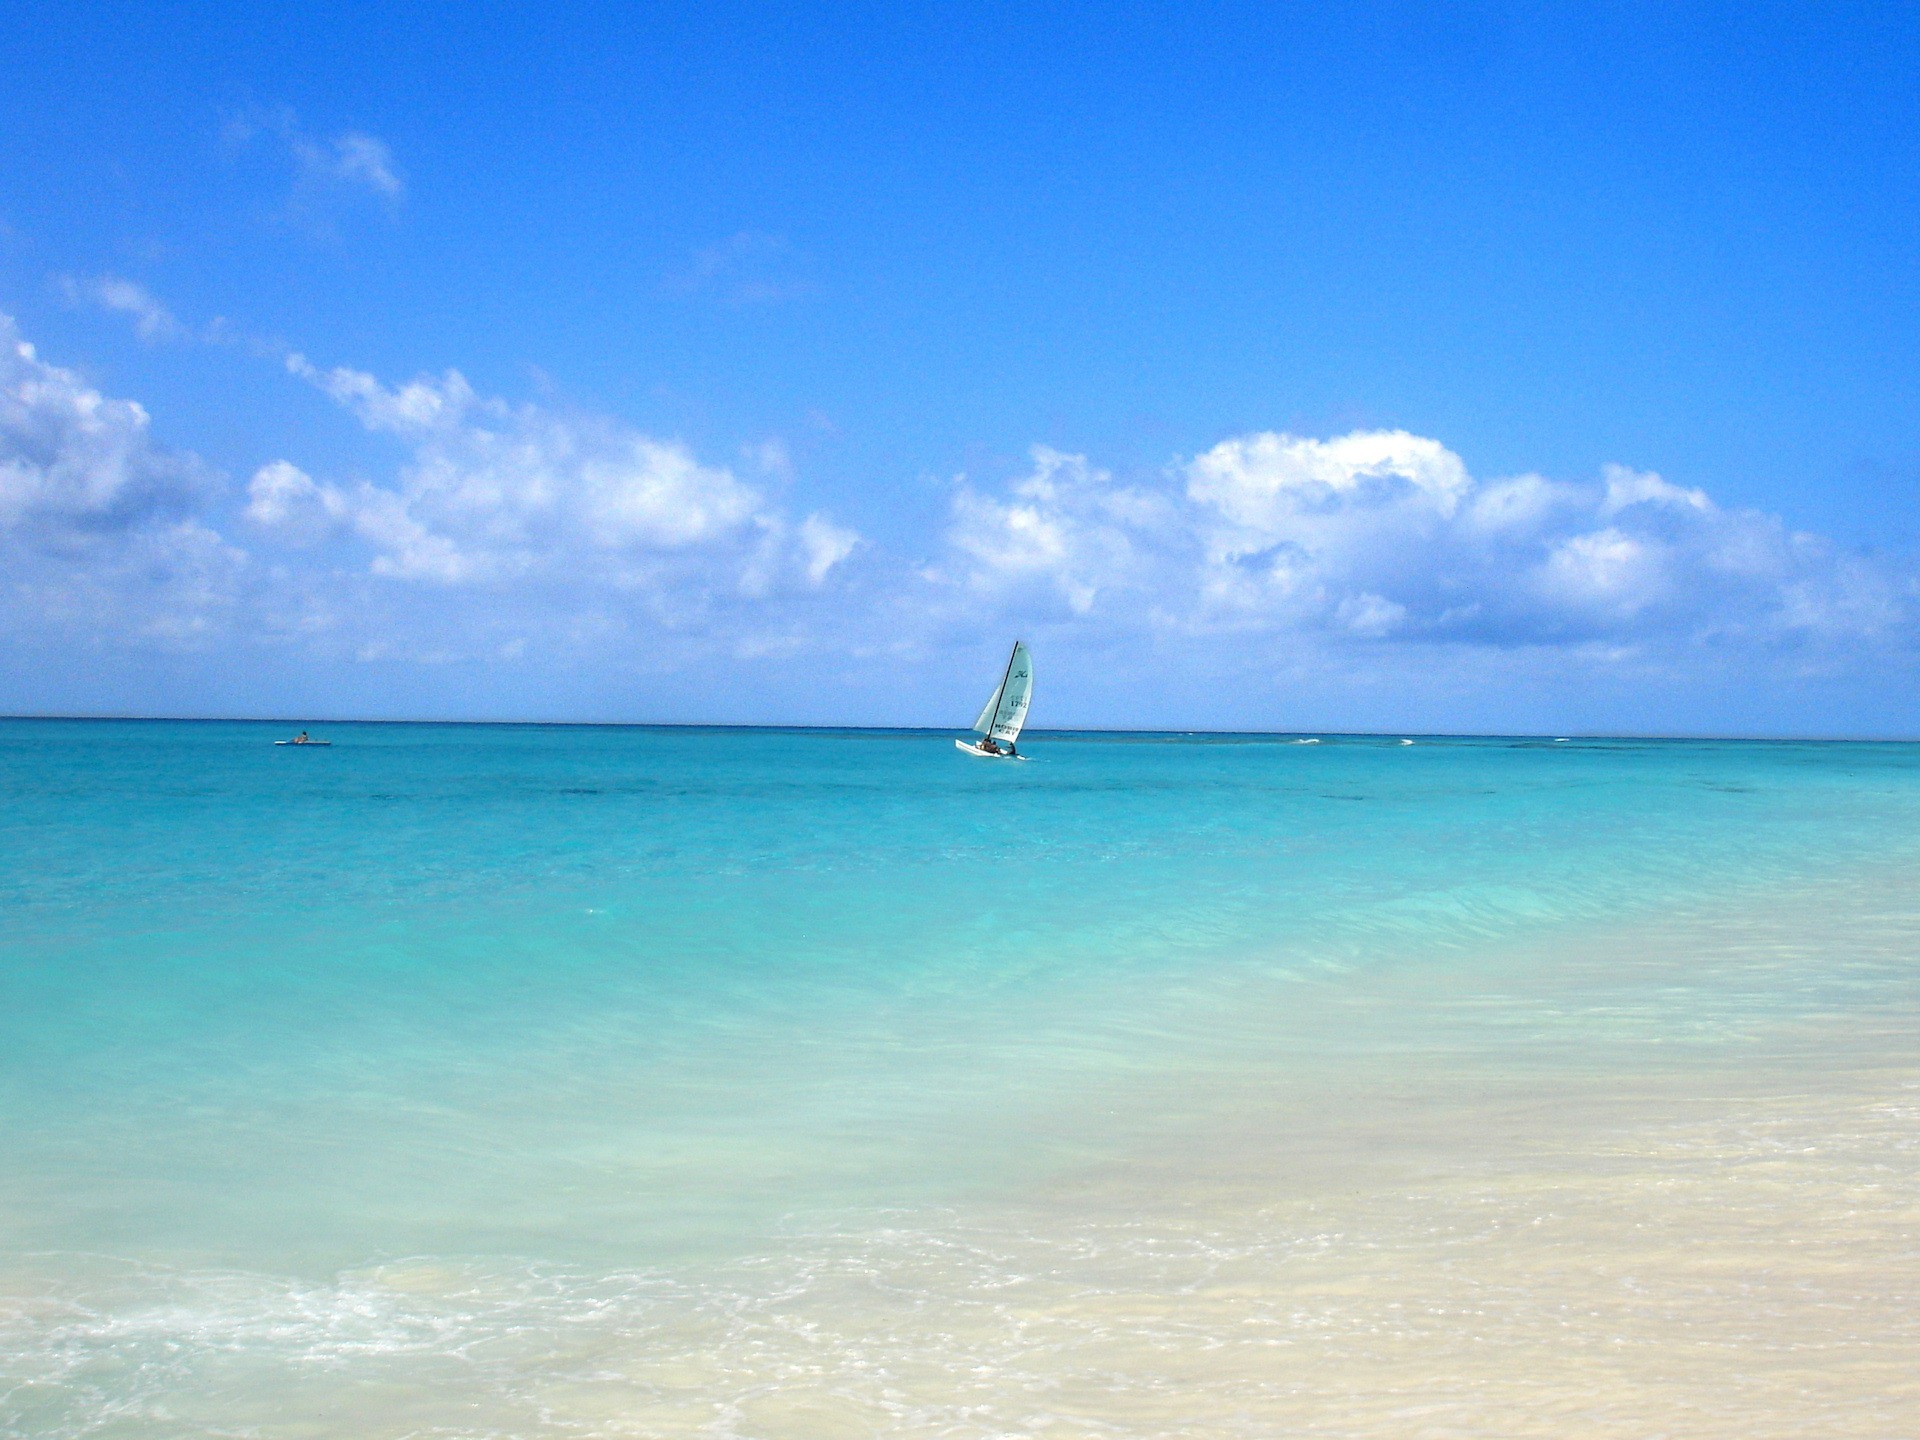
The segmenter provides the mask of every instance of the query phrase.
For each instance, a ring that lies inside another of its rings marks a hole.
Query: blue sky
[[[0,711],[965,724],[1015,632],[1036,649],[1036,725],[1920,734],[1920,86],[1920,14],[1894,7],[1025,7],[339,8],[294,15],[212,6],[38,14],[0,39],[0,315]]]

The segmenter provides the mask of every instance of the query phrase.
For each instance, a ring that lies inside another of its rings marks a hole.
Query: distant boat
[[[320,747],[330,746],[331,742],[327,740],[317,740],[308,738],[304,730],[299,737],[291,739],[277,740],[272,743],[277,746]]]
[[[1025,642],[1015,641],[1001,680],[987,701],[972,728],[984,738],[980,743],[955,740],[957,749],[979,758],[1025,759],[1017,754],[1015,743],[1022,729],[1029,709],[1032,687],[1032,664]]]

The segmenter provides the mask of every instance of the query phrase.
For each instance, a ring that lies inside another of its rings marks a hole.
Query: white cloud
[[[1160,472],[1119,478],[1081,456],[1041,446],[1005,485],[958,481],[929,559],[914,568],[812,506],[789,502],[793,459],[774,441],[741,450],[734,470],[605,414],[482,395],[456,370],[400,383],[291,356],[285,368],[353,419],[368,438],[359,464],[330,475],[270,450],[237,495],[192,455],[157,443],[146,410],[40,358],[0,316],[0,633],[77,635],[174,648],[275,644],[348,663],[550,666],[634,663],[681,675],[712,661],[787,664],[811,652],[926,657],[998,614],[1059,648],[1124,664],[1145,654],[1221,678],[1284,672],[1401,694],[1393,677],[1419,676],[1466,694],[1474,677],[1551,671],[1570,694],[1599,673],[1754,676],[1911,666],[1920,596],[1911,567],[1854,553],[1650,472],[1615,466],[1580,481],[1526,474],[1482,480],[1439,441],[1393,430],[1316,439],[1267,432],[1229,438]],[[139,319],[144,290],[115,305]]]
[[[1401,626],[1407,618],[1407,608],[1377,595],[1363,592],[1342,598],[1335,610],[1336,619],[1353,634],[1377,638],[1390,634]]]
[[[971,590],[983,594],[1032,594],[1037,589],[1055,592],[1076,616],[1090,614],[1102,594],[1115,588],[1140,588],[1154,559],[1152,547],[1166,541],[1181,520],[1168,500],[1147,490],[1115,484],[1111,475],[1090,465],[1086,458],[1037,445],[1031,452],[1032,472],[1011,485],[1005,499],[981,493],[962,480],[956,492],[947,540],[956,554],[955,570]]]
[[[810,514],[799,526],[799,539],[805,555],[805,569],[809,583],[816,586],[822,583],[833,568],[849,557],[862,541],[857,532],[833,523],[820,514]]]
[[[349,489],[315,482],[306,472],[286,461],[276,461],[260,468],[249,483],[245,518],[285,546],[305,549],[342,535],[356,536],[374,552],[367,566],[369,573],[390,578],[455,584],[496,573],[485,557],[463,550],[449,537],[435,533],[410,514],[401,495],[366,483]]]
[[[1539,574],[1544,599],[1626,620],[1661,597],[1666,585],[1664,556],[1657,544],[1612,528],[1568,537],[1552,543]]]
[[[406,187],[387,142],[363,130],[347,130],[332,136],[317,135],[306,129],[290,106],[259,108],[228,119],[223,138],[232,150],[244,150],[259,142],[291,163],[293,173],[289,209],[310,218],[350,200],[371,198],[394,206],[404,199]]]
[[[1603,468],[1605,494],[1599,508],[1602,516],[1611,517],[1632,506],[1649,505],[1711,513],[1715,508],[1703,491],[1672,486],[1655,473],[1635,471],[1619,464],[1609,464]]]
[[[1451,517],[1472,485],[1461,460],[1434,440],[1396,431],[1355,433],[1324,442],[1268,432],[1224,441],[1186,466],[1187,497],[1215,512],[1223,523],[1213,537],[1215,553],[1234,557],[1294,541],[1310,542],[1327,534],[1326,517],[1363,513]]]
[[[1547,523],[1556,509],[1578,506],[1581,494],[1576,487],[1556,483],[1531,473],[1491,482],[1475,487],[1463,516],[1467,525],[1490,536],[1506,533],[1524,533]]]
[[[1830,548],[1803,544],[1769,516],[1721,510],[1702,490],[1676,486],[1654,473],[1607,465],[1598,485],[1567,484],[1529,474],[1481,483],[1438,441],[1397,432],[1360,432],[1325,442],[1269,433],[1226,441],[1180,468],[1194,512],[1186,522],[1206,540],[1208,559],[1202,590],[1220,610],[1297,625],[1322,623],[1366,634],[1497,643],[1563,643],[1604,636],[1668,640],[1729,633],[1780,638],[1806,628],[1814,612],[1884,623],[1895,603],[1813,605],[1804,596],[1832,594],[1842,565]]]
[[[140,284],[120,277],[107,275],[86,280],[62,276],[61,284],[69,298],[77,303],[88,303],[132,318],[136,332],[141,339],[153,342],[184,339],[189,333],[166,307]]]
[[[383,197],[396,200],[403,195],[405,186],[395,171],[390,149],[384,141],[363,132],[347,132],[333,139],[328,147],[313,146],[301,156],[305,165],[350,184],[357,184]]]
[[[397,486],[318,491],[323,508],[342,515],[382,552],[374,563],[378,573],[452,581],[520,573],[549,564],[578,564],[586,552],[622,553],[674,551],[724,543],[767,512],[763,497],[726,469],[701,465],[684,445],[652,438],[610,418],[479,396],[457,371],[389,387],[366,373],[343,368],[322,371],[295,355],[288,367],[356,415],[367,429],[397,437],[410,451]]]
[[[0,315],[0,580],[0,631],[25,631],[43,639],[64,632],[122,637],[170,648],[195,644],[227,623],[250,583],[250,558],[200,516],[218,495],[218,478],[192,453],[167,449],[153,439],[148,411],[132,400],[107,396],[72,371],[43,361],[8,316]]]
[[[244,618],[248,635],[328,645],[335,654],[448,659],[554,644],[631,644],[635,625],[652,651],[671,633],[683,648],[699,634],[735,651],[793,654],[813,641],[799,614],[839,615],[826,595],[863,540],[818,510],[797,518],[728,468],[704,463],[684,444],[647,435],[611,416],[482,396],[456,371],[395,385],[353,368],[321,369],[294,355],[286,365],[400,454],[381,477],[323,478],[285,457],[258,466],[237,498],[194,456],[157,445],[144,407],[100,392],[72,372],[44,362],[0,316],[0,557],[7,575],[0,629],[66,624],[172,645],[193,644]],[[768,469],[790,464],[778,447],[756,455]]]
[[[278,533],[291,544],[315,544],[347,519],[345,500],[336,489],[319,487],[308,474],[284,459],[262,466],[250,480],[245,517],[255,525]]]
[[[1074,614],[1117,626],[1248,633],[1259,630],[1498,646],[1720,640],[1789,645],[1812,637],[1888,635],[1911,618],[1912,581],[1754,512],[1722,510],[1703,491],[1675,486],[1656,474],[1609,465],[1596,484],[1569,483],[1527,474],[1480,483],[1438,440],[1385,430],[1321,440],[1267,432],[1226,439],[1150,484],[1122,486],[1081,458],[1036,449],[1034,471],[995,495],[960,486],[933,578],[1031,610],[1037,593],[1056,592]]]
[[[161,448],[152,438],[149,415],[137,401],[107,397],[72,371],[43,362],[9,317],[0,314],[0,527],[35,527],[45,530],[125,528],[161,513],[178,513],[196,502],[214,481],[196,456]]]

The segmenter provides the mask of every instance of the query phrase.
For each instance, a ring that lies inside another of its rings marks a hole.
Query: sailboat
[[[979,743],[955,740],[956,747],[966,753],[980,758],[1021,759],[1014,747],[1028,713],[1032,688],[1032,664],[1025,642],[1016,641],[1000,681],[982,709],[972,729],[985,738]]]

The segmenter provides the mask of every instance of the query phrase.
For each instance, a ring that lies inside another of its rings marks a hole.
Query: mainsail
[[[1016,641],[1003,677],[972,727],[977,733],[1010,743],[1016,740],[1024,724],[1030,702],[1032,686],[1032,670],[1029,652],[1023,642]]]

